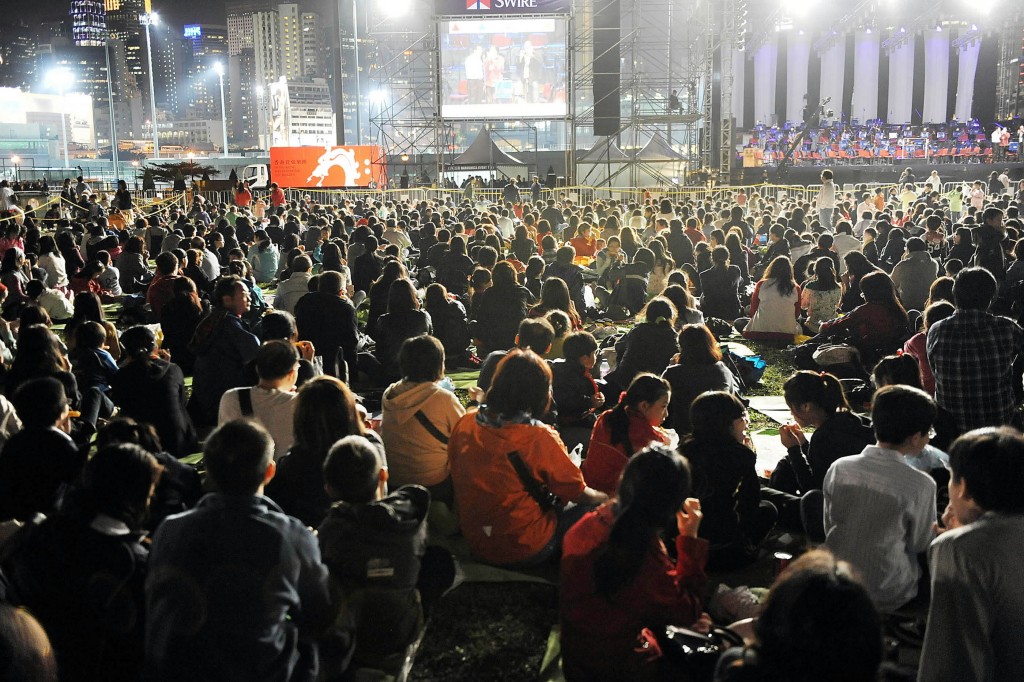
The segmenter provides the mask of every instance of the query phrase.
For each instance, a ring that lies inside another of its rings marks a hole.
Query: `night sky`
[[[222,24],[226,23],[225,6],[224,0],[152,0],[153,9],[160,15],[162,19],[177,29],[187,23],[201,23]],[[66,16],[71,0],[36,0],[35,2],[25,3],[19,7],[19,16],[30,23],[60,18]],[[322,12],[326,7],[326,0],[298,0],[301,7]]]

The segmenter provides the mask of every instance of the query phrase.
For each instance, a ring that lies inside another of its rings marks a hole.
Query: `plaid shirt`
[[[935,324],[927,333],[927,356],[935,378],[937,403],[953,415],[958,428],[962,431],[988,426],[997,426],[1010,423],[1016,406],[1012,382],[1021,380],[1013,373],[1013,362],[1020,352],[1024,341],[1024,333],[1017,323],[1007,318],[976,310],[957,310],[954,315]]]

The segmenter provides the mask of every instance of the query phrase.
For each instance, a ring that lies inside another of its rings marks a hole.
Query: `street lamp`
[[[225,69],[222,62],[216,62],[213,66],[213,70],[217,73],[219,80],[221,101],[222,119],[223,149],[223,156],[227,158],[229,149],[228,145],[227,124],[226,110],[224,88],[224,75]]]
[[[50,87],[58,92],[61,98],[60,109],[62,129],[63,153],[64,167],[69,168],[69,160],[66,117],[64,94],[74,81],[72,73],[66,68],[56,68],[49,72],[47,76],[47,81]]]
[[[150,26],[154,26],[159,24],[159,17],[155,12],[145,13],[140,15],[140,21],[145,27],[146,35],[148,66],[148,75],[151,105],[151,118],[153,141],[154,159],[159,158],[159,146],[154,82],[153,73],[152,48]]]
[[[14,180],[16,184],[19,180],[19,172],[18,165],[21,160],[19,156],[15,155],[11,157],[11,161],[14,167]]]

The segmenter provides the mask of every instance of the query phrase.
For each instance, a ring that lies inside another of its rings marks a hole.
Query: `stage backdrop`
[[[308,188],[367,187],[374,181],[379,187],[385,180],[385,165],[382,147],[373,145],[358,146],[332,146],[272,147],[270,151],[270,172],[272,181],[285,188]]]

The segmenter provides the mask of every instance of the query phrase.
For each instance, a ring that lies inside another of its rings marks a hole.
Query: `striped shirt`
[[[930,476],[907,465],[902,453],[872,445],[858,455],[840,458],[831,465],[824,479],[824,520],[827,546],[840,558],[855,566],[880,612],[892,612],[915,597],[921,573],[917,556],[925,551],[934,537],[932,525],[936,519],[936,485]]]

